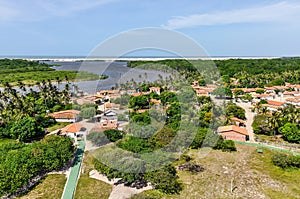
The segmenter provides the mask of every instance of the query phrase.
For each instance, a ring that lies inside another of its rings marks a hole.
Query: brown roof
[[[289,98],[287,99],[286,100],[286,101],[298,103],[300,102],[300,99],[294,98]]]
[[[120,104],[112,103],[108,103],[110,102],[106,103],[105,104],[105,108],[119,108],[120,106]]]
[[[229,131],[233,131],[240,134],[247,135],[248,135],[248,131],[246,129],[233,125],[229,125],[231,126],[222,126],[218,128],[217,132],[219,133],[223,133]]]
[[[62,129],[61,130],[62,133],[66,133],[70,132],[71,133],[75,133],[79,132],[82,127],[82,124],[77,123],[73,123],[67,126]]]
[[[80,111],[76,110],[67,110],[65,111],[55,112],[48,115],[55,118],[56,119],[74,119],[79,115]]]
[[[255,94],[254,96],[259,98],[264,97],[273,97],[276,95],[274,94],[256,94],[258,95]]]
[[[230,120],[235,121],[241,123],[243,123],[244,125],[245,121],[235,117],[231,117],[233,118],[230,118]]]
[[[285,103],[283,102],[270,100],[267,100],[268,105],[277,106],[281,106]]]
[[[150,99],[150,101],[157,105],[160,104],[161,104],[161,100],[154,99]]]
[[[290,87],[284,86],[274,86],[275,89],[284,90],[289,88]]]
[[[258,90],[265,90],[262,88],[241,88],[241,91],[242,89],[245,93],[254,92]]]

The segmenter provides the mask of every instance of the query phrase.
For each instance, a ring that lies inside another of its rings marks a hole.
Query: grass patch
[[[263,153],[257,153],[257,147],[243,145],[237,145],[237,152],[230,153],[214,150],[210,151],[204,158],[201,158],[200,152],[205,150],[205,148],[198,150],[189,150],[188,155],[194,159],[190,162],[199,164],[205,167],[204,172],[193,174],[186,171],[178,171],[178,175],[184,186],[182,192],[178,195],[159,195],[160,193],[156,190],[147,191],[133,197],[135,199],[155,198],[172,199],[183,199],[187,198],[192,199],[217,199],[246,198],[272,198],[279,199],[284,198],[289,199],[300,198],[300,169],[282,169],[273,165],[271,158],[277,152],[269,149],[263,148]],[[173,164],[177,165],[182,164],[182,162],[176,162]],[[231,190],[231,181],[233,186],[233,190]]]
[[[56,123],[56,124],[52,126],[47,128],[48,133],[49,132],[52,132],[56,130],[60,129],[70,124],[71,123],[67,123],[59,122],[61,123]]]
[[[48,175],[36,186],[25,195],[21,196],[20,199],[60,199],[62,195],[67,178],[66,179],[65,175],[59,174],[50,174],[52,175]]]
[[[4,138],[0,138],[0,146],[4,144],[12,143],[16,143],[16,141],[12,139]]]
[[[300,186],[299,188],[300,180],[300,169],[284,169],[274,166],[272,162],[272,159],[273,155],[277,152],[271,151],[273,150],[264,149],[264,150],[263,154],[256,154],[254,153],[252,158],[251,165],[254,169],[269,176],[273,179],[280,182],[284,189],[285,190],[281,191],[275,189],[271,189],[267,187],[263,187],[265,192],[269,197],[274,198],[283,198],[279,196],[284,196],[284,198],[296,198],[296,196],[300,196]]]
[[[94,169],[93,164],[92,162],[93,158],[87,151],[84,156],[83,163],[83,173],[81,173],[77,186],[75,195],[75,199],[87,199],[85,198],[92,199],[100,199],[98,198],[104,199],[109,198],[109,196],[112,190],[112,186],[99,180],[94,179],[89,177],[89,172]]]

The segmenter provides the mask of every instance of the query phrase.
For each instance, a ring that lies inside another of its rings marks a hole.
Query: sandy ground
[[[153,187],[149,185],[148,186],[141,189],[138,189],[124,186],[124,184],[122,184],[115,186],[114,183],[121,179],[114,179],[110,180],[105,176],[101,174],[95,170],[91,170],[89,174],[90,177],[95,179],[100,180],[113,186],[112,192],[111,193],[109,199],[127,199],[136,194],[138,194],[144,191],[152,189]]]
[[[251,108],[251,103],[247,103],[237,102],[236,104],[241,107],[245,110],[246,118],[247,119],[246,122],[246,128],[249,134],[249,138],[250,142],[255,142],[255,135],[253,131],[252,124],[254,119],[255,113],[252,112],[250,108]]]

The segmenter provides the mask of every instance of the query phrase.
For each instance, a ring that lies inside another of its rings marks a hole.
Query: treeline
[[[281,108],[271,115],[270,112],[266,107],[262,107],[261,103],[257,103],[254,108],[258,113],[258,115],[256,115],[252,124],[253,129],[255,134],[273,135],[273,136],[281,134],[283,139],[289,142],[294,143],[300,143],[300,125],[299,121],[300,115],[300,109],[297,109],[294,105],[289,105],[283,108]]]
[[[70,81],[79,80],[77,81],[86,80],[96,80],[100,78],[98,75],[86,72],[68,71],[56,71],[50,67],[52,66],[47,64],[34,61],[30,61],[19,59],[0,59],[0,86],[8,82],[16,86],[17,86],[20,81],[27,85],[33,85],[37,82],[41,82],[47,80],[55,81],[59,80],[62,81],[67,75]]]
[[[169,67],[175,70],[185,77],[188,81],[190,83],[195,80],[199,81],[202,86],[213,81],[218,81],[225,84],[228,87],[237,88],[246,87],[251,88],[278,85],[283,85],[287,82],[292,83],[299,83],[300,79],[300,59],[279,58],[281,59],[240,59],[218,60],[209,61],[207,60],[196,60],[191,61],[183,60],[172,60],[150,61],[132,61],[127,65],[130,67],[138,67],[161,70],[164,71]]]
[[[34,177],[45,174],[47,172],[57,169],[61,168],[67,162],[72,158],[74,150],[73,143],[70,138],[66,137],[60,137],[55,135],[51,135],[38,142],[31,144],[15,143],[5,144],[0,146],[0,196],[11,194],[15,192],[19,189],[28,184]]]
[[[70,103],[69,84],[67,84],[63,90],[58,89],[59,85],[55,85],[49,80],[48,82],[44,81],[37,84],[39,91],[35,91],[31,88],[26,88],[24,84],[20,82],[20,90],[19,92],[6,82],[3,92],[0,91],[0,137],[16,139],[20,141],[26,141],[26,142],[40,138],[45,134],[44,128],[48,127],[54,124],[56,120],[46,117],[47,113],[67,109],[71,109],[72,105]]]

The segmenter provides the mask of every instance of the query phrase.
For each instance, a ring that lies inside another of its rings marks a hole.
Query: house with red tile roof
[[[84,133],[82,124],[78,123],[74,123],[70,124],[60,130],[59,133],[61,135],[66,135],[72,138],[77,142],[78,137],[81,137],[83,134]]]
[[[247,141],[249,140],[249,136],[248,131],[244,128],[239,127],[235,125],[232,125],[228,126],[222,126],[217,129],[217,133],[222,136],[225,140],[242,141]]]
[[[69,122],[73,123],[79,120],[79,115],[80,111],[76,110],[64,110],[66,111],[61,111],[48,114],[48,116],[50,116],[54,118],[55,118],[56,122]]]
[[[254,99],[265,100],[271,100],[275,99],[275,94],[271,93],[267,93],[269,94],[253,94]]]
[[[298,98],[289,98],[287,99],[286,99],[285,103],[288,104],[290,104],[296,106],[300,106],[300,99]]]
[[[284,102],[277,101],[271,100],[267,100],[267,104],[262,104],[262,107],[266,107],[269,109],[267,110],[273,111],[273,112],[278,110],[280,108],[284,107]]]

